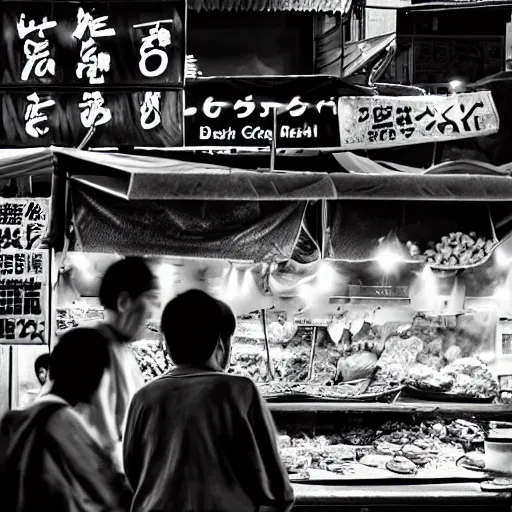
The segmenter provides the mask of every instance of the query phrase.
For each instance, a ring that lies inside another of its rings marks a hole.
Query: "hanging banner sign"
[[[153,2],[64,2],[59,0],[50,2],[1,2],[0,7],[0,74],[3,86],[13,85],[30,87],[37,85],[64,86],[89,86],[93,87],[135,85],[143,86],[159,84],[183,86],[185,57],[184,29],[185,11],[185,1]]]
[[[14,199],[0,199],[0,344],[39,344],[46,343],[46,317],[48,310],[48,250],[41,248],[42,240],[46,234],[49,215],[48,210],[48,200],[40,198]]]
[[[270,148],[274,129],[274,109],[276,113],[276,144],[278,149],[337,148],[340,142],[337,118],[337,95],[328,95],[329,89],[318,84],[323,77],[290,77],[286,79],[287,88],[272,87],[276,77],[258,77],[251,81],[228,77],[211,79],[198,80],[194,83],[187,83],[185,102],[185,146],[201,148],[222,147],[261,148]]]
[[[89,144],[96,147],[107,147],[128,145],[137,146],[171,147],[182,146],[182,93],[177,91],[160,92],[152,91],[128,93],[110,91],[102,93],[97,91],[87,92],[49,92],[40,91],[27,93],[17,92],[0,94],[0,145],[32,147],[53,145],[70,146],[78,146],[92,126],[96,128]]]
[[[393,97],[381,96],[341,97],[338,101],[338,106],[341,146],[345,150],[371,149],[382,147],[390,147],[483,136],[497,133],[499,128],[499,118],[490,90],[471,93],[457,94],[446,96],[430,96]]]

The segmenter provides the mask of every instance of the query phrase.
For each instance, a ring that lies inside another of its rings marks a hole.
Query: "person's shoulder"
[[[251,389],[255,388],[255,384],[250,378],[243,376],[232,374],[227,373],[217,374],[221,376],[229,383],[235,387],[239,387],[243,389]]]
[[[235,395],[244,397],[246,400],[251,401],[258,392],[257,388],[255,384],[250,378],[243,376],[231,374],[223,373],[224,374],[218,374],[217,380],[224,386],[227,386]]]
[[[72,444],[77,442],[81,442],[85,437],[86,431],[76,412],[69,406],[64,406],[54,412],[48,420],[45,428],[46,434],[55,439],[61,444]]]

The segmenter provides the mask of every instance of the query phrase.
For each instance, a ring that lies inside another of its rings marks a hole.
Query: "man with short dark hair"
[[[108,390],[110,361],[107,341],[97,330],[80,328],[65,333],[55,347],[50,360],[50,376],[52,383],[51,392],[27,409],[9,411],[0,422],[0,486],[2,498],[1,512],[36,512],[40,511],[65,512],[88,512],[93,511],[128,512],[131,503],[132,493],[125,479],[116,469],[107,453],[96,443],[88,426],[73,408],[80,403],[88,403],[94,394]]]
[[[105,322],[96,327],[109,341],[109,346],[112,376],[109,393],[104,396],[94,396],[90,406],[82,407],[80,411],[91,425],[96,428],[99,441],[105,449],[111,453],[118,465],[122,466],[121,441],[129,404],[134,393],[144,385],[144,380],[135,358],[128,344],[143,336],[147,323],[160,307],[160,297],[157,279],[146,259],[138,257],[127,257],[111,265],[104,274],[99,291],[99,300],[105,311]]]
[[[249,378],[225,374],[230,358],[231,339],[236,327],[235,317],[228,306],[199,290],[192,290],[178,296],[167,305],[163,313],[161,326],[175,369],[147,385],[136,393],[130,406],[124,440],[124,461],[126,474],[135,494],[131,512],[256,512],[262,509],[283,512],[290,510],[294,501],[287,473],[278,455],[275,428],[269,411],[255,385]]]

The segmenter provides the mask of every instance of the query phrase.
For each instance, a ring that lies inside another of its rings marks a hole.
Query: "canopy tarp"
[[[103,252],[135,255],[192,257],[199,258],[219,258],[248,261],[282,261],[290,258],[298,241],[307,201],[275,201],[164,201],[144,200],[128,201],[99,190],[76,183],[71,186],[75,240],[74,249],[89,252]]]

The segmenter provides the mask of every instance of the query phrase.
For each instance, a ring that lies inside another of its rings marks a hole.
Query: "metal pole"
[[[271,359],[270,349],[269,345],[268,336],[267,325],[266,312],[264,308],[260,312],[263,327],[264,335],[264,339],[267,361],[267,370],[271,380],[274,380],[274,376],[273,365]]]
[[[273,117],[273,125],[272,134],[271,149],[271,153],[270,170],[273,171],[275,170],[275,163],[277,147],[277,110],[275,107],[272,109]]]

